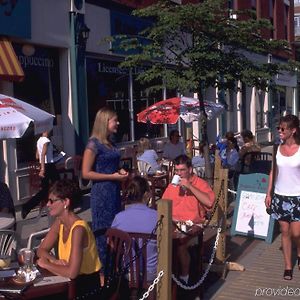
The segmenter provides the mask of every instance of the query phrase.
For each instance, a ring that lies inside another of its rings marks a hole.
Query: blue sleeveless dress
[[[118,181],[93,181],[90,200],[92,219],[92,227],[93,231],[110,227],[115,216],[121,209],[120,184]],[[118,171],[120,160],[120,152],[116,147],[110,148],[101,143],[97,138],[90,138],[86,148],[92,150],[96,155],[94,166],[94,171],[105,174],[112,174]],[[105,262],[106,242],[104,235],[96,236],[97,247],[100,259],[103,263]]]

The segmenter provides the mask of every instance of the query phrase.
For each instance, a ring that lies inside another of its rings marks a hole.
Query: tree
[[[261,54],[266,56],[270,53],[274,53],[290,51],[286,41],[263,38],[264,34],[273,28],[271,24],[267,19],[257,19],[255,14],[252,10],[234,11],[229,10],[226,5],[228,1],[220,0],[205,0],[198,4],[175,5],[169,1],[161,1],[145,8],[133,11],[133,15],[150,20],[150,25],[136,36],[128,35],[121,35],[113,37],[116,45],[129,53],[122,64],[123,67],[148,66],[145,72],[139,74],[137,79],[144,83],[155,82],[151,89],[160,89],[164,86],[171,89],[175,89],[182,94],[189,92],[197,92],[200,104],[201,116],[201,132],[203,139],[207,142],[207,118],[204,108],[204,88],[214,87],[220,90],[237,90],[237,81],[241,81],[249,86],[258,88],[263,91],[267,90],[272,82],[273,77],[282,70],[291,69],[293,64],[262,61],[254,61],[249,53]],[[206,176],[211,179],[212,175],[208,154],[208,144],[204,150],[206,162]]]

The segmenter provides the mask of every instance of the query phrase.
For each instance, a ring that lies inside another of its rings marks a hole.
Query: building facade
[[[128,142],[138,139],[147,132],[152,137],[166,136],[168,130],[167,126],[150,126],[136,122],[136,113],[157,101],[176,95],[176,91],[163,90],[152,94],[147,91],[147,87],[136,81],[136,76],[144,68],[121,69],[118,64],[123,58],[122,53],[111,53],[109,43],[105,43],[103,39],[114,34],[136,34],[147,24],[131,15],[131,10],[155,1],[104,0],[88,0],[84,1],[64,0],[21,0],[12,6],[8,0],[0,4],[0,36],[7,36],[11,41],[25,76],[23,82],[17,82],[0,79],[0,93],[14,96],[43,109],[55,115],[53,143],[69,155],[81,154],[91,129],[96,111],[107,104],[117,111],[121,125],[118,134],[115,138],[116,142]],[[222,99],[218,99],[219,93],[213,89],[207,91],[206,99],[214,101],[226,101],[228,108],[221,118],[209,122],[209,141],[213,143],[218,134],[222,135],[229,130],[238,132],[245,128],[252,129],[260,142],[271,141],[278,117],[285,112],[298,113],[298,100],[296,90],[297,81],[295,74],[280,74],[275,80],[282,88],[280,92],[271,94],[258,91],[239,82],[242,91],[237,94],[226,91]],[[30,197],[28,166],[28,162],[34,159],[36,138],[30,128],[23,138],[2,141],[0,155],[2,159],[1,176],[10,186],[16,205],[23,203]],[[270,18],[275,30],[265,33],[268,38],[287,39],[291,46],[290,56],[286,57],[279,54],[262,57],[253,56],[253,59],[268,61],[272,59],[284,62],[289,58],[294,58],[294,26],[293,22],[294,6],[291,0],[237,0],[229,2],[233,9],[251,8],[256,10],[258,17]],[[90,29],[87,43],[80,41],[80,35],[85,24]],[[180,122],[170,128],[179,127],[184,137],[186,133],[186,125]],[[197,136],[198,124],[193,124],[194,136]],[[174,0],[174,3],[183,4],[187,2]]]

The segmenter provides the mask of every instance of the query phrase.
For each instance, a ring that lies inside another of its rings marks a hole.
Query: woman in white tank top
[[[271,196],[272,188],[272,180],[273,174],[271,170],[270,174],[268,190],[265,201],[267,208],[271,208],[271,217],[278,220],[280,225],[282,241],[282,248],[284,259],[285,268],[283,278],[286,280],[291,280],[293,276],[292,249],[292,240],[296,241],[298,259],[297,264],[300,271],[300,240],[299,236],[300,232],[300,151],[300,136],[299,119],[293,115],[287,115],[280,118],[280,124],[278,128],[280,138],[283,142],[278,148],[276,156],[276,171],[274,183],[274,194]]]

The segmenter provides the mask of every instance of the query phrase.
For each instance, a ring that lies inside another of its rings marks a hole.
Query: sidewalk
[[[227,276],[225,281],[220,280],[213,285],[206,291],[204,299],[218,300],[237,299],[249,300],[259,296],[262,299],[285,299],[288,297],[300,297],[299,281],[300,283],[300,272],[296,266],[294,266],[294,271],[293,280],[287,281],[282,278],[284,269],[282,253],[280,249],[281,243],[281,235],[278,235],[275,239],[272,244],[267,244],[266,242],[262,241],[256,244],[254,248],[245,255],[235,261],[244,265],[246,270],[243,272],[230,271]]]

